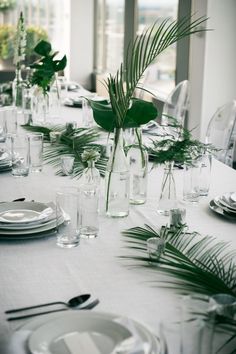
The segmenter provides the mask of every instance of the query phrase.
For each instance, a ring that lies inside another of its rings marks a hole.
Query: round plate
[[[214,200],[211,200],[209,204],[210,209],[216,213],[224,217],[233,221],[236,221],[236,217],[231,214],[227,213],[227,212],[217,205],[215,204]]]
[[[12,224],[18,224],[22,223],[23,224],[41,221],[49,216],[53,212],[52,208],[49,208],[46,204],[35,202],[26,202],[7,202],[0,205],[0,222]]]
[[[236,209],[232,209],[225,201],[220,198],[222,197],[215,197],[214,199],[214,203],[220,208],[229,213],[235,214],[236,217]]]
[[[125,327],[103,316],[97,317],[90,313],[82,313],[78,316],[64,316],[50,321],[40,327],[29,336],[28,347],[33,354],[42,353],[62,354],[66,353],[69,345],[71,345],[71,335],[76,339],[78,347],[78,352],[81,350],[79,345],[80,335],[86,333],[88,343],[98,349],[98,353],[108,354],[112,352],[117,345],[132,336],[131,332]]]
[[[58,318],[67,319],[67,322],[71,318],[77,318],[77,317],[81,318],[81,315],[92,318],[100,319],[101,318],[106,319],[112,321],[120,319],[120,316],[112,314],[105,313],[91,312],[81,310],[79,311],[70,311],[62,313],[53,313],[48,315],[44,315],[36,318],[30,321],[24,325],[20,327],[20,330],[28,330],[33,332],[37,330],[41,326],[49,322],[50,321]],[[160,354],[160,345],[157,338],[145,327],[139,323],[133,320],[127,319],[127,321],[131,323],[137,333],[140,337],[142,341],[150,344],[150,349],[147,354]]]

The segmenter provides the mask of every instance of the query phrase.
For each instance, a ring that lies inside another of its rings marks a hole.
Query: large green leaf
[[[94,119],[98,125],[102,127],[105,130],[109,132],[113,132],[114,131],[115,123],[115,117],[111,107],[111,105],[104,103],[100,103],[90,100],[90,104],[92,109],[93,109],[93,113]]]
[[[153,103],[142,100],[135,98],[132,99],[132,104],[131,108],[127,111],[127,114],[124,121],[124,128],[133,127],[137,127],[143,124],[145,124],[154,119],[157,117],[158,112],[156,108]]]
[[[34,51],[38,54],[42,56],[48,56],[50,54],[51,50],[52,50],[51,45],[50,43],[44,40],[41,40],[36,46],[34,49]]]

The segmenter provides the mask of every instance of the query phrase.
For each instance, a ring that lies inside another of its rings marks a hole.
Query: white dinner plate
[[[48,218],[53,211],[53,209],[47,205],[43,203],[33,202],[28,202],[22,201],[24,202],[8,202],[0,204],[0,222],[12,224],[18,224],[22,223],[23,224],[41,221],[44,219]]]
[[[59,319],[66,322],[70,321],[72,319],[78,319],[86,318],[94,321],[99,321],[101,318],[112,322],[119,318],[120,321],[120,316],[112,314],[95,312],[94,311],[90,312],[81,310],[80,311],[72,310],[67,311],[69,312],[57,313],[53,313],[48,315],[44,315],[36,318],[32,320],[20,327],[20,330],[25,330],[32,331],[32,335],[43,325],[49,324],[52,320]],[[146,343],[149,343],[150,347],[148,354],[160,354],[160,345],[158,339],[145,327],[139,323],[133,320],[127,320],[131,323],[141,340]],[[58,351],[57,354],[61,354]],[[63,354],[67,354],[65,351]]]
[[[235,221],[236,221],[236,217],[235,214],[226,212],[223,208],[218,205],[214,203],[216,202],[213,200],[211,200],[209,204],[210,209],[216,213],[230,220]]]
[[[229,213],[231,213],[235,214],[236,217],[236,210],[232,208],[226,203],[222,197],[215,197],[214,200],[215,204],[222,209]]]

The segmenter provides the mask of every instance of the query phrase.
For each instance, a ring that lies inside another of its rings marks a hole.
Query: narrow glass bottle
[[[175,182],[173,174],[173,168],[174,162],[170,161],[167,161],[165,165],[163,178],[161,188],[161,192],[158,205],[158,213],[161,214],[168,216],[170,214],[170,210],[176,208],[177,205],[176,190]]]
[[[82,178],[82,183],[79,187],[80,196],[79,205],[79,223],[80,235],[81,237],[92,238],[97,236],[99,231],[98,212],[99,197],[100,183],[100,176],[99,172],[95,166],[95,162],[92,160],[87,160],[88,166],[84,171]]]
[[[105,207],[106,215],[112,217],[126,217],[129,213],[129,167],[127,159],[125,155],[124,149],[123,138],[123,132],[122,128],[115,128],[114,135],[114,139],[112,151],[107,164],[105,180]]]
[[[128,152],[127,157],[129,162],[130,168],[130,204],[143,204],[146,202],[147,192],[148,160],[148,155],[142,143],[142,133],[141,128],[134,128],[134,137],[135,135],[134,143]]]
[[[22,108],[23,95],[24,83],[21,74],[21,69],[17,67],[15,73],[15,77],[12,83],[12,89],[13,101],[13,105],[19,110],[23,109]]]

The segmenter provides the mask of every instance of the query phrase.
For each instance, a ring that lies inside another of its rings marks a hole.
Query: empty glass
[[[5,109],[4,107],[0,107],[0,142],[5,142],[6,138],[7,130],[6,122]]]
[[[57,228],[57,245],[64,248],[70,248],[78,246],[80,240],[79,231],[79,193],[75,187],[67,187],[56,193],[56,206]]]
[[[73,169],[75,157],[70,155],[66,155],[61,157],[61,169],[64,175],[71,175],[73,173]]]
[[[154,237],[147,239],[147,250],[150,260],[158,260],[164,252],[165,250],[165,240],[162,239],[157,237]]]
[[[190,202],[193,203],[197,203],[200,199],[199,179],[200,175],[200,163],[199,159],[195,159],[197,160],[192,160],[190,164],[185,164],[184,171],[183,197],[184,201]]]
[[[40,172],[42,171],[43,163],[43,133],[33,133],[31,134],[27,134],[28,141],[29,141],[30,161],[30,171],[33,172]]]
[[[30,160],[30,156],[29,141],[26,135],[8,135],[7,140],[7,145],[10,146],[11,155],[12,161],[12,175],[15,177],[24,177],[28,176],[29,172]]]
[[[83,98],[82,101],[82,119],[84,127],[92,127],[93,123],[93,112],[91,107],[87,99]]]

